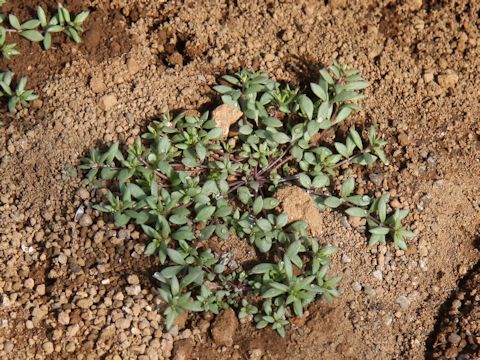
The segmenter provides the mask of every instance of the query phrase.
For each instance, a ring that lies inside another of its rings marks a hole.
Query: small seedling
[[[393,239],[395,247],[406,248],[405,239],[414,235],[401,224],[407,213],[405,209],[392,212],[388,205],[389,194],[377,198],[356,194],[354,177],[345,176],[345,167],[367,167],[378,160],[387,162],[383,149],[386,144],[372,126],[365,141],[353,126],[344,141],[336,141],[332,147],[322,142],[323,132],[344,122],[354,112],[362,108],[355,102],[365,96],[360,92],[368,85],[355,70],[335,64],[321,71],[319,82],[311,84],[310,91],[289,88],[269,78],[266,74],[243,70],[233,76],[228,75],[223,78],[226,83],[213,87],[220,93],[223,103],[240,109],[244,115],[235,126],[230,137],[225,140],[208,111],[197,117],[182,113],[174,117],[167,113],[148,127],[148,131],[124,150],[117,142],[104,152],[91,148],[90,155],[82,160],[81,168],[87,171],[86,181],[94,186],[110,188],[103,203],[94,205],[95,209],[111,214],[117,226],[122,227],[130,223],[137,224],[151,240],[144,254],[158,256],[163,268],[153,276],[160,282],[159,294],[166,303],[166,325],[169,329],[178,315],[186,311],[209,311],[216,313],[229,306],[239,310],[239,318],[252,317],[259,328],[270,326],[283,336],[292,316],[302,316],[306,307],[319,296],[331,302],[339,293],[336,287],[340,277],[328,277],[329,258],[337,249],[322,245],[309,234],[305,221],[289,221],[287,213],[283,213],[275,194],[282,187],[294,185],[304,188],[313,198],[320,209],[333,208],[343,209],[348,215],[366,218],[371,245]],[[242,241],[248,241],[257,249],[258,261],[254,266],[232,267],[208,248],[206,240],[213,238],[228,239],[233,232]],[[334,187],[334,179],[339,176],[346,178],[338,192]]]
[[[21,23],[17,17],[13,14],[6,15],[0,14],[0,22],[9,27],[0,26],[0,47],[4,56],[8,57],[14,55],[18,55],[19,53],[14,44],[5,44],[7,33],[16,33],[32,42],[42,42],[45,49],[49,49],[52,44],[52,34],[63,32],[74,41],[78,43],[82,41],[79,34],[84,31],[82,25],[89,15],[89,11],[84,11],[73,17],[67,8],[58,3],[57,13],[49,19],[41,6],[37,6],[37,17]]]
[[[10,112],[14,112],[16,108],[17,104],[19,104],[24,107],[29,107],[29,102],[37,99],[39,97],[30,90],[25,89],[27,82],[27,77],[22,77],[18,82],[15,88],[11,88],[14,73],[10,72],[0,73],[0,97],[8,97],[8,109]]]
[[[7,43],[7,38],[9,34],[17,34],[32,42],[42,42],[44,48],[49,49],[52,45],[52,34],[63,32],[77,43],[81,42],[80,34],[84,31],[82,25],[89,15],[89,11],[84,11],[75,16],[71,16],[67,8],[58,3],[57,13],[49,19],[41,6],[37,6],[37,18],[31,19],[21,23],[17,17],[13,14],[0,14],[0,52],[7,59],[16,55],[21,55],[15,43]],[[14,73],[8,72],[2,74],[1,89],[0,96],[9,96],[8,108],[10,112],[13,112],[17,104],[28,107],[28,102],[38,98],[32,91],[25,90],[25,86],[27,81],[27,77],[22,77],[19,82],[14,92],[10,88],[11,78]],[[4,4],[5,0],[0,0],[0,6]]]

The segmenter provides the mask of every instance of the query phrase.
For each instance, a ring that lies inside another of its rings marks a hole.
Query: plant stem
[[[168,177],[156,169],[151,166],[146,160],[141,157],[138,158],[138,159],[143,165],[149,169],[150,169],[159,177],[164,180],[168,180]]]
[[[290,150],[300,139],[299,137],[298,139],[291,143],[282,153],[276,160],[267,167],[259,172],[259,175],[261,175],[266,172],[271,172],[277,168],[279,167],[275,167],[278,162],[282,161],[283,158]]]
[[[371,221],[378,225],[378,226],[385,227],[391,230],[394,230],[392,226],[389,225],[384,223],[379,219],[375,217],[369,213],[367,213],[366,219]],[[327,197],[328,195],[321,193],[316,192],[311,190],[306,190],[309,194],[321,197]],[[344,199],[343,198],[344,201],[342,205],[345,207],[358,207],[358,206]]]
[[[369,146],[367,147],[353,155],[339,162],[332,167],[333,168],[341,167],[343,165],[364,154],[371,151],[369,150],[371,150]]]

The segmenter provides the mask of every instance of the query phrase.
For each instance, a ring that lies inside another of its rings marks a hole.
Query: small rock
[[[349,216],[348,219],[349,222],[352,227],[357,228],[358,228],[366,224],[366,220],[363,218],[358,217],[354,216]]]
[[[32,315],[33,319],[31,319],[35,322],[38,322],[42,320],[47,314],[48,312],[48,308],[45,307],[47,306],[36,306],[32,311]]]
[[[384,280],[383,279],[383,275],[381,271],[379,270],[374,270],[372,273],[373,277],[380,281]]]
[[[366,295],[373,297],[376,295],[376,290],[370,286],[369,285],[365,285],[364,287],[364,291]]]
[[[402,206],[400,202],[399,203],[398,199],[394,199],[390,202],[390,206],[393,208],[401,208]]]
[[[357,292],[360,292],[362,289],[362,285],[357,281],[353,281],[351,285],[353,290]]]
[[[458,344],[461,340],[461,336],[460,336],[456,333],[452,333],[448,336],[448,340],[451,344],[455,345]]]
[[[451,73],[447,73],[439,75],[438,74],[437,80],[439,85],[444,89],[452,87],[458,82],[459,78],[457,74],[453,72],[449,72]]]
[[[425,259],[420,259],[419,262],[419,266],[421,270],[425,272],[428,271],[428,267]]]
[[[85,213],[85,214],[82,215],[79,221],[79,225],[83,227],[87,227],[92,225],[93,221],[90,215],[89,215]]]
[[[115,333],[115,326],[113,325],[109,325],[102,330],[100,334],[100,339],[103,341],[112,337]]]
[[[131,320],[124,318],[120,318],[115,321],[115,326],[119,329],[125,329],[129,328],[131,324]]]
[[[350,263],[352,261],[350,257],[346,254],[343,254],[341,258],[341,262],[344,263]]]
[[[78,196],[83,200],[85,200],[89,199],[90,195],[89,191],[85,188],[80,188],[77,192]]]
[[[42,347],[46,354],[52,354],[54,350],[54,347],[52,342],[48,341],[48,342],[43,343]]]
[[[111,109],[117,102],[116,96],[112,94],[108,94],[101,97],[99,101],[99,106],[103,111],[107,111]]]
[[[80,330],[80,326],[77,324],[73,324],[75,325],[72,325],[67,328],[67,333],[66,331],[67,337],[71,337],[71,338],[75,337],[75,336],[78,332]]]
[[[291,29],[287,29],[282,35],[282,40],[285,40],[283,41],[288,42],[292,40],[293,39],[293,35],[294,35],[292,30]]]
[[[249,360],[261,360],[263,353],[262,349],[258,348],[251,350],[250,353]]]
[[[419,246],[418,251],[419,249],[419,255],[422,257],[427,257],[428,255],[428,250],[426,246]]]
[[[434,76],[435,75],[431,72],[425,72],[423,76],[423,78],[425,83],[429,83],[433,80]]]
[[[32,278],[28,278],[24,283],[24,287],[31,290],[32,288],[33,290],[35,283],[34,285],[34,280]]]
[[[139,279],[137,275],[129,275],[127,278],[127,282],[131,285],[136,285],[140,283]]]
[[[228,136],[230,126],[239,120],[243,114],[240,110],[230,105],[226,104],[222,104],[213,110],[212,117],[216,123],[218,127],[222,129],[223,136],[226,137]]]
[[[60,254],[57,258],[58,262],[63,265],[66,265],[68,260],[68,257],[64,254]]]
[[[8,341],[7,340],[4,344],[4,349],[3,349],[5,353],[9,353],[13,350],[14,346],[14,344],[12,342]]]
[[[460,265],[458,269],[459,275],[461,275],[462,276],[467,274],[468,272],[468,267],[464,265]]]
[[[92,304],[92,300],[89,298],[84,298],[86,299],[81,299],[76,302],[76,305],[81,308],[84,309],[88,309]]]
[[[74,342],[68,342],[65,348],[68,353],[72,353],[74,352],[76,347]]]
[[[38,109],[42,108],[43,104],[43,101],[39,99],[37,99],[32,102],[32,108],[34,109]]]
[[[97,94],[99,93],[103,93],[107,88],[103,80],[103,78],[94,76],[94,77],[91,78],[90,83],[90,87],[93,92]]]
[[[397,138],[400,145],[402,146],[406,146],[410,144],[410,139],[407,134],[403,133],[400,133]]]
[[[169,55],[167,59],[168,63],[172,66],[179,65],[183,65],[184,60],[182,55],[178,52],[174,52],[173,54]]]
[[[410,306],[411,302],[407,297],[402,295],[397,298],[396,302],[400,305],[401,309],[406,310]]]
[[[129,58],[126,63],[128,71],[131,74],[129,75],[134,75],[139,72],[141,68],[138,62],[133,58]]]
[[[408,0],[407,3],[411,10],[419,10],[423,5],[423,1],[421,0]]]
[[[369,176],[369,178],[375,185],[379,187],[381,186],[383,182],[384,176],[382,173],[371,173]]]
[[[134,249],[136,253],[140,255],[143,254],[143,253],[145,249],[145,244],[139,243],[138,243],[134,245]]]
[[[233,338],[235,334],[237,328],[239,324],[235,313],[230,307],[218,315],[213,325],[211,331],[213,340],[217,345],[222,346],[229,346],[229,347],[233,345]]]
[[[462,305],[461,301],[457,299],[453,301],[452,304],[452,308],[457,309],[459,309]]]
[[[191,354],[193,350],[193,341],[190,339],[182,339],[184,340],[179,340],[174,343],[174,347],[173,354],[174,355],[173,360],[190,360],[191,358]]]
[[[58,322],[63,325],[68,325],[70,321],[70,319],[69,314],[65,312],[61,312],[58,316]]]
[[[127,294],[131,296],[136,296],[141,293],[141,286],[139,285],[133,285],[125,288]]]
[[[265,59],[266,62],[270,62],[274,60],[275,58],[275,56],[273,54],[269,53],[267,54],[266,54],[264,59]]]
[[[36,290],[37,294],[41,296],[45,295],[46,291],[46,287],[45,284],[41,284],[37,286]]]

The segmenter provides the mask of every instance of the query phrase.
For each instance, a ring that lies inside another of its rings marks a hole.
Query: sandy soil
[[[28,77],[41,98],[31,109],[18,111],[14,116],[2,114],[5,124],[0,131],[0,357],[7,359],[256,359],[309,359],[368,359],[479,358],[480,318],[478,308],[478,241],[480,237],[480,101],[480,35],[480,2],[463,0],[351,1],[203,1],[103,0],[65,1],[73,10],[92,9],[83,45],[61,41],[48,53],[18,40],[24,56],[11,61],[0,60],[2,70],[11,69]],[[360,229],[336,212],[312,213],[313,209],[293,209],[308,216],[322,242],[340,247],[333,261],[332,272],[342,275],[342,296],[331,305],[321,302],[312,306],[304,319],[299,319],[283,340],[271,331],[258,331],[246,323],[238,326],[232,347],[222,347],[211,341],[210,328],[216,324],[210,316],[183,318],[169,334],[162,329],[161,307],[151,275],[158,264],[141,256],[146,240],[136,228],[117,229],[91,207],[97,194],[83,185],[77,166],[90,147],[116,140],[131,142],[146,124],[165,110],[210,108],[215,99],[211,86],[220,75],[246,67],[267,71],[278,79],[302,85],[318,77],[318,69],[336,59],[358,68],[372,84],[363,103],[365,111],[351,120],[363,127],[374,123],[390,143],[387,149],[391,164],[371,168],[371,176],[361,184],[366,192],[378,187],[395,193],[398,205],[411,209],[411,226],[418,234],[405,253],[390,246],[368,247]],[[10,1],[7,9],[26,17],[36,1]],[[87,214],[78,222],[79,209]],[[42,2],[54,7],[54,1]]]

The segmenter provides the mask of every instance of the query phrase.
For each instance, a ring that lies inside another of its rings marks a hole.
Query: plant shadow
[[[457,296],[460,292],[464,292],[468,293],[469,290],[468,285],[470,281],[474,278],[474,276],[480,272],[480,261],[472,267],[465,276],[462,277],[458,282],[457,289],[451,293],[447,300],[439,307],[435,324],[426,341],[425,348],[425,360],[433,360],[437,345],[438,338],[441,333],[441,331],[444,326],[449,324],[449,319],[451,316],[449,312]],[[474,306],[462,306],[462,316],[466,316],[473,310]],[[468,346],[457,355],[466,354],[470,354],[472,349],[471,350]],[[476,247],[480,243],[480,237],[476,237],[473,242]]]

